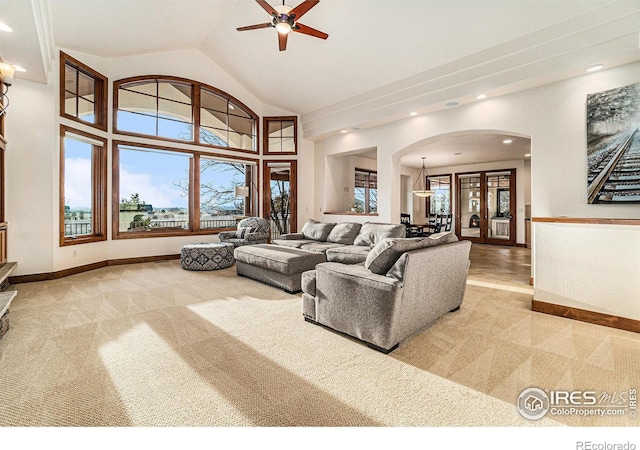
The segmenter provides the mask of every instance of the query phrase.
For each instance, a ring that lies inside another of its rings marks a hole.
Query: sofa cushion
[[[386,238],[400,238],[406,236],[406,226],[401,224],[391,224],[383,223],[365,222],[362,226],[359,233],[354,240],[354,245],[370,246],[377,243]]]
[[[289,233],[285,234],[281,234],[279,237],[279,240],[300,240],[304,239],[304,237],[302,233]]]
[[[370,249],[366,246],[348,245],[338,247],[329,249],[326,252],[327,261],[348,264],[360,264],[365,262]]]
[[[314,269],[317,264],[326,261],[325,255],[321,253],[309,252],[299,249],[268,244],[253,245],[235,248],[234,255],[236,260],[251,266],[259,267],[265,269],[287,275],[300,274],[305,271]]]
[[[369,253],[365,262],[365,267],[377,274],[386,274],[393,266],[403,253],[414,250],[436,246],[458,241],[456,235],[450,232],[446,232],[430,236],[426,238],[415,238],[395,239],[389,238],[385,239],[375,246]]]
[[[336,224],[329,234],[327,238],[327,242],[337,243],[349,245],[352,245],[362,226],[360,223],[345,222]]]
[[[277,239],[272,241],[272,243],[281,246],[297,248],[302,248],[304,245],[316,242],[316,241],[308,239],[301,239],[297,240],[287,239],[281,240],[283,239]]]
[[[300,248],[304,250],[309,251],[326,254],[326,252],[330,249],[344,246],[344,244],[339,244],[328,242],[312,242],[303,245]]]
[[[305,239],[309,239],[317,241],[326,241],[329,234],[336,224],[334,223],[329,223],[319,222],[312,219],[309,219],[302,228],[301,232]]]

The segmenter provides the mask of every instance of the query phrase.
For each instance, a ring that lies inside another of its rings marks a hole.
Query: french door
[[[499,171],[456,174],[457,193],[456,198],[456,233],[459,239],[469,240],[473,242],[503,245],[515,245],[516,220],[515,169],[508,169]]]
[[[293,160],[263,160],[263,216],[267,219],[271,221],[271,239],[277,239],[280,235],[297,231],[297,161]]]

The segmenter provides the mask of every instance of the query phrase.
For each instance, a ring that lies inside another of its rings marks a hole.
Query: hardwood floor
[[[627,393],[636,388],[640,366],[640,334],[532,311],[531,306],[534,289],[529,285],[531,250],[526,248],[496,246],[473,243],[471,251],[471,262],[464,301],[460,310],[442,317],[430,327],[410,338],[390,355],[395,358],[430,373],[514,405],[525,388],[534,387],[545,390],[580,391],[592,390],[598,393]],[[627,411],[622,415],[547,414],[548,418],[572,426],[637,426],[636,421]]]
[[[481,244],[473,243],[470,256],[471,264],[469,270],[469,279],[477,283],[493,283],[511,286],[531,289],[530,283],[531,273],[531,249],[518,247]]]

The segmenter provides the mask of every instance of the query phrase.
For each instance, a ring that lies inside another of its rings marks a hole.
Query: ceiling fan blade
[[[274,15],[279,15],[279,13],[270,5],[265,1],[267,0],[256,0],[257,3],[268,13],[273,16]]]
[[[323,39],[327,39],[329,35],[325,33],[308,26],[301,24],[297,22],[294,28],[292,28],[292,31],[304,34]]]
[[[289,13],[290,16],[295,16],[296,20],[303,16],[307,12],[314,6],[319,3],[319,0],[305,0],[304,2],[292,9]]]
[[[273,24],[270,22],[266,23],[237,28],[237,31],[244,31],[258,29],[273,27]]]
[[[288,33],[282,34],[284,33],[278,33],[279,49],[281,51],[287,50],[286,49],[288,35]]]

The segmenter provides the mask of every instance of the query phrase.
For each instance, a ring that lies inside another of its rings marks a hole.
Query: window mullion
[[[198,85],[192,84],[192,125],[193,132],[192,141],[197,144],[200,144],[200,133],[201,111],[201,87]]]
[[[156,103],[155,119],[156,124],[155,135],[159,137],[159,99],[160,101],[159,94],[159,82],[156,78],[155,82],[156,88],[156,99],[155,97]]]
[[[201,159],[199,154],[195,154],[192,159],[191,157],[189,182],[190,186],[189,191],[190,199],[189,203],[190,207],[189,215],[192,221],[190,227],[194,231],[200,231],[201,223],[200,216],[201,218],[200,191],[200,182],[201,177],[200,175],[201,171],[200,166]]]
[[[76,75],[75,77],[76,79],[75,88],[75,92],[76,112],[76,116],[79,117],[80,115],[80,105],[79,98],[80,100],[79,82],[80,72],[76,67],[75,71]]]

